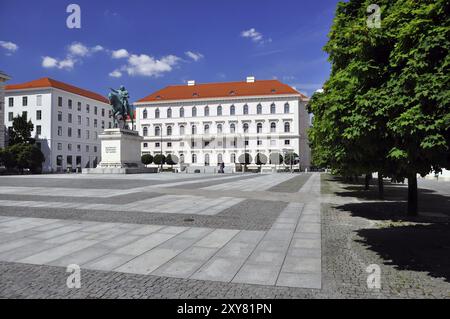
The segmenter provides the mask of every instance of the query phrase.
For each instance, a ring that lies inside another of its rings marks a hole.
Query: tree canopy
[[[342,174],[357,174],[375,172],[400,180],[408,177],[409,192],[408,212],[413,215],[417,213],[417,174],[425,175],[432,171],[450,167],[450,116],[449,111],[450,93],[449,89],[450,7],[448,0],[388,0],[376,1],[381,9],[381,28],[369,27],[367,9],[372,1],[359,0],[338,3],[328,42],[323,49],[328,53],[331,66],[331,75],[324,85],[323,92],[313,94],[308,108],[314,115],[314,124],[309,134],[314,164],[329,167]]]

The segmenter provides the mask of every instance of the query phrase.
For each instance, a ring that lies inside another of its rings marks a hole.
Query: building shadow
[[[391,265],[397,269],[413,271],[428,272],[430,276],[437,278],[443,278],[446,282],[450,282],[450,195],[446,195],[427,188],[419,188],[419,217],[410,217],[406,216],[407,206],[407,184],[385,183],[385,193],[384,200],[378,200],[377,179],[372,180],[371,189],[365,192],[363,185],[343,181],[333,177],[327,177],[328,180],[338,180],[340,184],[338,189],[334,192],[336,196],[343,198],[357,197],[358,201],[335,206],[337,213],[346,212],[356,217],[361,217],[375,222],[375,227],[356,230],[359,237],[358,242],[362,244],[381,257],[386,265]]]

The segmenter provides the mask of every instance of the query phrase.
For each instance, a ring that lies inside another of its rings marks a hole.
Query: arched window
[[[217,156],[217,163],[222,163],[223,161],[223,157],[221,153],[220,152]]]
[[[155,136],[160,136],[161,130],[159,126],[155,126]]]
[[[192,109],[192,117],[196,117],[197,115],[197,109],[198,108],[194,107]]]
[[[222,107],[220,104],[217,108],[217,115],[220,116],[222,115]]]
[[[157,108],[155,111],[155,118],[159,118],[160,116],[160,110]]]
[[[270,131],[273,132],[271,133],[276,132],[276,123],[274,122],[272,122],[270,126]]]
[[[185,160],[184,158],[184,154],[182,152],[179,156],[180,160],[180,163],[183,164],[184,164]]]
[[[185,128],[182,124],[179,129],[180,129],[180,135],[184,135],[185,133]]]
[[[197,155],[196,154],[192,154],[192,163],[196,163],[197,161]]]
[[[204,110],[204,114],[205,116],[209,116],[209,112],[210,114],[209,109],[209,108],[207,105]]]
[[[210,162],[210,158],[209,154],[205,154],[204,161],[205,166],[209,166]]]
[[[170,136],[172,135],[172,127],[170,126],[168,126],[166,130],[167,130],[167,135]]]
[[[290,112],[290,108],[289,103],[285,103],[284,108],[284,113],[289,113]]]
[[[231,163],[235,163],[236,161],[236,155],[237,154],[233,153],[230,155],[230,159]]]
[[[258,123],[257,126],[257,133],[262,133],[262,123]]]
[[[257,114],[262,114],[262,105],[259,103],[257,106]]]
[[[197,130],[196,125],[192,125],[191,130],[192,135],[193,135],[197,134]]]
[[[182,106],[180,109],[180,117],[184,117],[184,109]]]
[[[217,133],[222,133],[223,132],[223,128],[222,124],[218,124],[217,127]]]
[[[172,116],[172,110],[173,109],[169,108],[167,110],[167,118],[171,118]]]
[[[290,132],[290,124],[289,122],[285,122],[284,127],[284,132],[286,133]]]
[[[230,115],[235,115],[235,106],[233,105],[231,105],[230,110]]]
[[[235,133],[236,130],[235,125],[236,124],[230,124],[230,133]]]
[[[243,128],[244,133],[248,133],[249,126],[248,123],[244,123]]]
[[[209,134],[209,131],[210,127],[207,123],[205,126],[204,124],[204,132],[205,134]]]
[[[247,104],[246,103],[243,107],[243,114],[246,115],[248,114],[249,110],[249,108]]]
[[[148,129],[149,128],[145,127],[143,129],[143,136],[148,136]]]
[[[147,114],[148,116],[147,112],[146,108],[145,110],[144,108],[143,115],[143,119],[147,119]]]
[[[272,103],[270,107],[270,110],[271,114],[275,114],[276,112],[276,107],[274,103]]]

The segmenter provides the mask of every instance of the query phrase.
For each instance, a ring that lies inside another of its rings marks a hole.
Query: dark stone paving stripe
[[[25,194],[21,195],[13,194],[0,194],[0,200],[28,201],[56,202],[79,202],[85,204],[116,204],[121,205],[156,197],[163,196],[165,195],[160,193],[142,192],[136,192],[138,193],[133,193],[115,196],[106,198],[88,197],[81,197],[59,196],[51,196],[29,195]],[[2,209],[0,206],[0,210]]]
[[[254,178],[262,175],[255,174],[251,174],[253,175],[246,175],[238,176],[234,178],[230,178],[222,181],[222,180],[207,181],[203,182],[188,184],[176,186],[174,186],[174,188],[185,189],[196,189],[215,185],[222,184],[226,185],[227,183],[234,182],[240,180],[244,180]]]
[[[0,298],[99,298],[184,298],[232,298],[236,299],[255,298],[317,298],[318,291],[310,289],[267,286],[218,282],[164,277],[92,270],[81,269],[81,287],[77,289],[67,289],[66,282],[68,274],[65,267],[25,264],[5,262],[0,262],[1,281],[5,284],[0,285]]]
[[[276,185],[269,189],[268,190],[268,191],[281,193],[295,193],[299,191],[300,189],[312,175],[313,174],[307,173],[302,173],[302,174],[286,181]]]
[[[72,220],[80,220],[104,222],[111,222],[164,225],[171,226],[203,227],[247,230],[268,230],[287,204],[283,202],[252,200],[245,200],[215,215],[176,214],[168,213],[156,213],[125,211],[86,210],[67,208],[48,208],[44,207],[40,208],[22,207],[0,207],[0,215],[5,216],[30,217]]]
[[[78,179],[74,178],[49,178],[41,177],[37,178],[17,177],[8,177],[0,176],[0,186],[25,187],[49,187],[72,188],[95,189],[101,188],[110,189],[127,189],[139,187],[168,184],[176,182],[201,180],[205,178],[216,177],[219,179],[225,176],[209,175],[202,175],[201,177],[192,175],[192,178],[168,180],[147,180],[135,179],[137,180],[129,179],[97,179],[94,177],[88,179],[82,178]]]

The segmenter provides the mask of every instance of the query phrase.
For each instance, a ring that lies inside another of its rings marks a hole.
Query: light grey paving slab
[[[283,251],[267,251],[259,249],[256,249],[251,255],[248,260],[249,263],[254,264],[270,265],[277,266],[281,267],[285,257],[285,252]]]
[[[175,259],[177,260],[200,261],[205,261],[209,259],[211,257],[217,252],[217,248],[213,248],[201,247],[191,246],[178,255]]]
[[[289,241],[287,240],[267,240],[263,239],[258,246],[257,249],[268,251],[283,251],[283,252],[287,250],[289,246]]]
[[[147,251],[152,249],[157,246],[169,239],[175,236],[175,234],[153,233],[138,240],[122,247],[114,251],[114,253],[119,254],[127,254],[136,256],[142,254]]]
[[[48,239],[72,232],[75,231],[79,230],[83,226],[75,225],[69,225],[65,226],[54,229],[48,231],[42,232],[34,236],[34,238],[44,239]]]
[[[100,246],[112,249],[116,249],[124,246],[133,242],[135,242],[139,239],[143,237],[139,236],[131,235],[125,235],[121,234],[123,235],[116,236],[113,238],[103,241],[98,244],[98,246]]]
[[[155,232],[164,228],[164,226],[156,225],[145,225],[129,232],[129,235],[147,235]]]
[[[79,251],[70,254],[63,257],[50,262],[49,261],[49,265],[59,266],[66,267],[71,264],[76,264],[80,266],[84,264],[100,257],[109,253],[110,249],[102,247],[91,246]]]
[[[256,246],[256,243],[234,242],[228,242],[224,247],[220,249],[216,255],[217,256],[227,258],[246,258],[252,253]]]
[[[291,230],[276,230],[270,229],[272,230],[267,231],[266,235],[264,236],[264,240],[267,241],[290,241],[294,234],[295,233]]]
[[[181,238],[201,238],[212,232],[215,229],[211,228],[197,227],[193,227],[181,233],[176,237]]]
[[[293,273],[321,273],[321,262],[320,258],[306,257],[295,257],[291,255],[287,255],[282,267],[282,272]]]
[[[246,263],[239,271],[231,282],[236,283],[257,284],[264,285],[275,285],[281,267],[277,266],[254,264]]]
[[[288,251],[287,256],[298,257],[304,257],[321,258],[321,249],[303,248],[290,248]]]
[[[317,289],[321,289],[321,275],[313,273],[307,274],[300,274],[286,273],[280,272],[276,285],[278,286],[295,287],[306,288]]]
[[[47,264],[52,261],[72,253],[83,249],[96,243],[95,241],[82,240],[78,240],[74,242],[70,242],[63,245],[48,249],[39,253],[30,256],[20,260],[18,261],[24,263],[39,264]]]
[[[320,249],[321,247],[321,241],[317,239],[312,239],[298,238],[294,238],[291,243],[291,247],[294,248],[311,248]]]
[[[106,255],[105,255],[87,263],[83,265],[84,268],[91,269],[109,271],[111,271],[120,266],[126,263],[132,259],[136,257],[132,255],[111,253]]]
[[[219,229],[217,229],[196,243],[195,242],[195,246],[214,248],[219,248],[223,246],[230,240],[238,233],[239,233],[239,230]]]
[[[293,238],[296,239],[313,239],[320,240],[321,238],[321,233],[312,233],[300,232],[296,232],[293,234]]]
[[[305,223],[299,223],[297,228],[296,231],[297,232],[316,233],[320,233],[321,231],[321,224],[319,223],[309,223],[303,222]]]
[[[26,238],[22,238],[17,240],[7,242],[0,245],[0,252],[3,252],[18,248],[26,245],[29,245],[36,242],[37,241],[36,239]]]
[[[151,273],[152,275],[161,276],[173,277],[180,278],[189,278],[203,263],[202,261],[181,259],[175,259],[177,260],[172,260],[163,265],[156,270]]]
[[[60,236],[53,237],[49,239],[48,239],[44,241],[48,243],[63,244],[72,241],[80,239],[94,239],[92,238],[86,238],[90,235],[87,233],[77,231],[73,231],[62,235]],[[40,236],[36,236],[34,237],[38,237]]]
[[[45,250],[50,249],[56,246],[56,244],[45,243],[40,241],[38,241],[30,245],[26,245],[1,253],[0,254],[0,260],[10,262],[17,262],[17,261]]]
[[[231,258],[217,257],[213,257],[207,262],[197,271],[189,278],[193,279],[206,280],[219,281],[230,282],[234,277],[240,268],[243,264],[247,258]]]
[[[149,274],[168,261],[177,255],[181,251],[179,250],[173,249],[155,248],[131,260],[125,264],[115,269],[115,271],[130,273],[141,274]]]
[[[163,228],[158,231],[160,233],[170,234],[174,234],[175,235],[183,232],[189,229],[187,228],[189,227],[177,226],[168,226]]]

